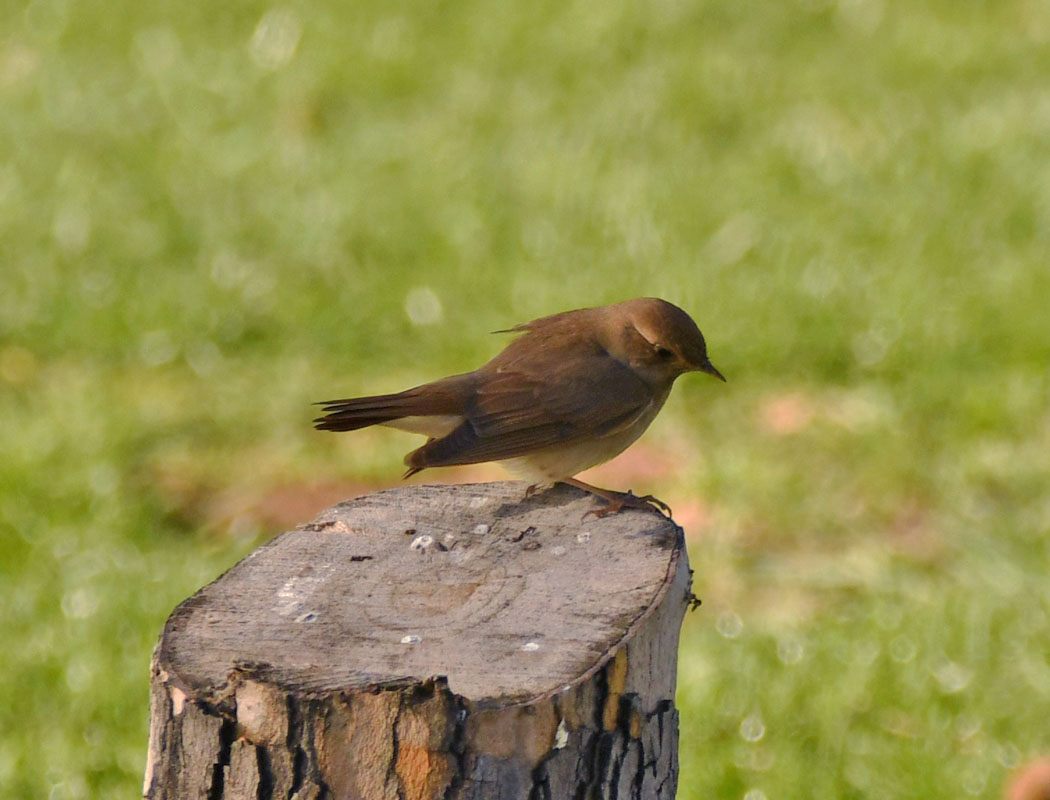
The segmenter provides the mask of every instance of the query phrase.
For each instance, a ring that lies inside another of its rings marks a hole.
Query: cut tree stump
[[[525,499],[523,483],[416,486],[381,492],[336,505],[308,524],[274,539],[177,607],[166,624],[152,664],[150,741],[143,796],[156,799],[502,800],[673,799],[677,780],[678,715],[674,705],[678,635],[689,593],[690,575],[681,529],[659,514],[635,509],[601,519],[583,516],[601,501],[563,484]]]

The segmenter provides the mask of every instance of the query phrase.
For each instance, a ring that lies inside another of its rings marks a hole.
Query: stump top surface
[[[444,675],[452,691],[476,703],[528,702],[588,678],[661,600],[683,545],[678,527],[655,513],[633,510],[602,519],[582,517],[598,501],[562,484],[524,500],[524,484],[503,482],[466,485],[428,485],[393,489],[347,501],[323,512],[317,519],[262,546],[178,607],[169,618],[159,646],[159,664],[181,688],[196,697],[222,693],[237,673],[305,692],[352,691]]]

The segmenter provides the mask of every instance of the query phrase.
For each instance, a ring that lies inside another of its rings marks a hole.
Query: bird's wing
[[[475,399],[463,423],[446,436],[428,443],[410,454],[405,460],[411,471],[433,466],[447,466],[513,458],[555,445],[581,440],[610,436],[629,426],[648,409],[653,399],[653,392],[632,370],[605,353],[567,359],[565,363],[541,371],[521,363],[519,369],[493,370],[487,373],[476,389]]]

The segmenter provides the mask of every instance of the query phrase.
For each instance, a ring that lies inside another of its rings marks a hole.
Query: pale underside
[[[430,416],[408,416],[389,421],[382,425],[412,433],[420,434],[433,438],[440,438],[449,434],[464,421],[464,417],[460,415],[434,415]]]

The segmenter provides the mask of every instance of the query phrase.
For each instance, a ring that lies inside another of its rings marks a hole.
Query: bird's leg
[[[524,498],[529,498],[537,492],[541,488],[541,484],[531,484],[526,488]]]
[[[587,512],[584,516],[592,514],[599,518],[619,513],[626,508],[646,509],[653,510],[670,517],[671,509],[667,504],[652,495],[636,496],[631,491],[621,492],[599,488],[573,478],[567,478],[559,481],[594,495],[606,501],[607,505]]]

